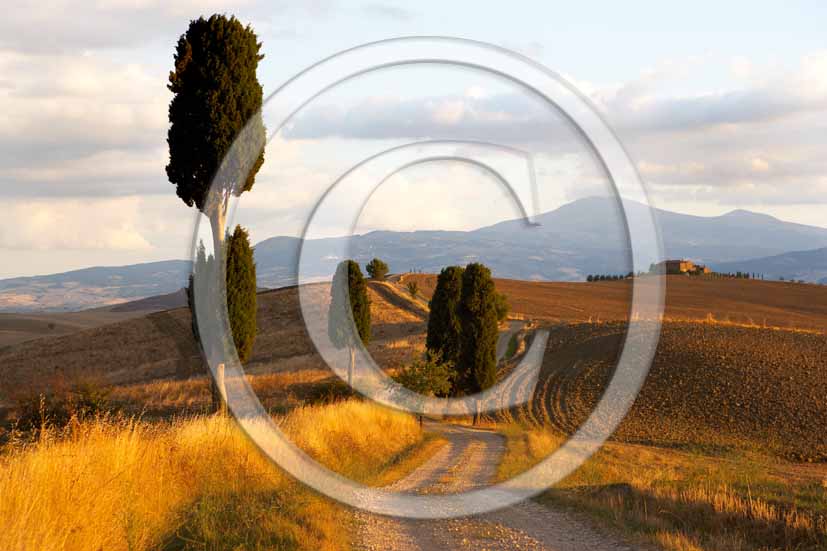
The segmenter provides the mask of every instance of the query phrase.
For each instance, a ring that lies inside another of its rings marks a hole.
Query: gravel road
[[[356,511],[356,549],[364,551],[467,550],[507,551],[518,550],[573,551],[577,550],[608,551],[630,550],[634,548],[615,541],[565,513],[530,501],[506,509],[475,517],[447,520],[411,520],[390,518]],[[405,478],[388,487],[396,491],[419,493],[457,493],[490,484],[506,447],[503,436],[493,432],[463,427],[432,423],[428,429],[441,433],[448,441],[432,458]]]

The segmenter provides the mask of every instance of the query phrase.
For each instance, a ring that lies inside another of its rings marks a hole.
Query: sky
[[[166,87],[176,41],[193,18],[214,13],[234,14],[255,29],[264,47],[258,76],[268,96],[299,71],[336,52],[374,40],[413,35],[455,36],[488,42],[520,53],[559,73],[589,99],[619,135],[646,184],[655,207],[711,217],[739,208],[767,213],[789,221],[823,226],[827,193],[827,36],[823,31],[827,5],[822,2],[623,2],[455,2],[192,0],[118,0],[31,2],[11,0],[0,25],[0,191],[5,211],[0,227],[0,278],[51,273],[96,265],[116,265],[188,257],[196,213],[181,202],[165,176],[168,91]],[[393,146],[428,139],[486,140],[530,153],[534,158],[540,191],[536,210],[547,211],[576,198],[609,193],[609,183],[586,146],[560,115],[526,91],[484,72],[425,65],[379,71],[338,86],[309,103],[268,145],[255,188],[239,202],[235,221],[249,226],[254,242],[276,235],[301,235],[321,195],[340,175],[362,159]],[[471,229],[518,215],[502,186],[477,167],[446,161],[413,166],[388,179],[371,197],[355,223],[355,230]],[[519,179],[520,162],[500,152],[479,153]],[[368,182],[382,174],[367,169],[353,177]],[[331,222],[320,234],[338,234],[342,225]],[[279,126],[264,112],[269,130]]]

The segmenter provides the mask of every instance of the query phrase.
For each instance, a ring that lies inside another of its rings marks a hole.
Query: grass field
[[[711,454],[651,446],[644,446],[610,442],[572,475],[540,497],[540,502],[571,507],[589,514],[602,523],[609,524],[633,540],[675,551],[819,550],[827,548],[827,470],[821,466],[803,467],[760,452]],[[552,429],[511,425],[501,427],[508,437],[508,451],[500,467],[499,477],[507,478],[535,464],[559,446],[566,438]]]
[[[348,548],[347,513],[340,507],[312,493],[268,463],[229,418],[197,417],[154,424],[131,420],[101,419],[70,426],[60,433],[46,431],[36,443],[10,443],[0,457],[0,550],[169,549],[281,549],[332,550]],[[405,471],[399,460],[422,443],[423,437],[415,418],[365,403],[350,401],[333,405],[298,408],[278,421],[295,442],[326,466],[349,477],[367,482],[380,480],[390,466],[393,472]],[[422,460],[414,454],[413,463]]]

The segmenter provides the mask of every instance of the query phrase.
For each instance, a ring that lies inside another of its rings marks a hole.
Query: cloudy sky
[[[10,0],[0,26],[0,186],[5,212],[0,228],[0,277],[49,273],[95,265],[112,265],[187,257],[195,214],[178,200],[165,175],[168,92],[166,88],[175,42],[192,18],[217,12],[235,14],[259,33],[265,55],[258,74],[267,95],[309,65],[333,53],[368,41],[407,35],[450,35],[485,41],[520,52],[562,74],[596,105],[624,142],[659,207],[711,217],[741,207],[802,223],[823,226],[827,193],[827,36],[823,31],[827,5],[819,1],[758,4],[754,2],[696,2],[680,6],[659,2],[625,2],[613,8],[602,2],[368,2],[240,0],[118,0],[29,2]],[[428,139],[486,140],[529,152],[536,159],[541,211],[581,197],[608,192],[608,185],[591,156],[559,115],[523,91],[488,74],[437,66],[383,70],[343,85],[316,99],[270,142],[256,188],[241,201],[236,220],[250,227],[255,241],[275,235],[299,235],[320,196],[343,171],[373,153],[397,145]],[[471,166],[445,162],[411,168],[393,177],[374,194],[357,221],[357,230],[434,228],[469,229],[514,216],[516,211],[490,176]],[[500,158],[505,170],[519,172],[518,163]]]

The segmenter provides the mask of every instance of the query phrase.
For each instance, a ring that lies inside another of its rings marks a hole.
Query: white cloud
[[[394,5],[383,3],[373,2],[362,7],[362,11],[369,16],[376,17],[404,22],[410,21],[416,17],[415,13],[409,9]]]
[[[82,250],[87,249],[100,249],[145,251],[153,247],[142,233],[141,199],[134,197],[100,200],[29,200],[9,202],[5,205],[3,226],[0,232],[0,248],[46,251],[64,249]]]
[[[23,0],[5,0],[4,17],[0,18],[0,46],[21,51],[41,53],[80,52],[87,50],[130,47],[160,38],[167,39],[172,45],[191,19],[216,13],[236,13],[243,22],[253,17],[265,20],[276,15],[282,16],[309,13],[316,16],[330,14],[335,2],[328,0],[312,0],[297,2],[281,0],[99,0],[94,2],[85,0],[52,0],[48,2],[34,3]]]
[[[0,73],[11,82],[0,94],[0,109],[5,115],[0,121],[0,176],[5,181],[6,193],[49,193],[45,188],[32,189],[20,184],[37,180],[46,183],[64,179],[54,192],[72,195],[73,174],[82,168],[82,187],[88,194],[89,182],[102,179],[91,174],[95,169],[107,177],[121,171],[135,176],[136,162],[158,161],[158,149],[163,147],[166,131],[166,111],[170,96],[165,87],[165,75],[155,74],[136,64],[120,65],[99,56],[40,56],[0,50]],[[141,175],[145,180],[151,174],[145,169]],[[111,189],[104,189],[100,193],[112,193]]]

